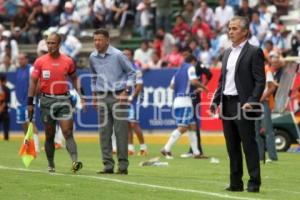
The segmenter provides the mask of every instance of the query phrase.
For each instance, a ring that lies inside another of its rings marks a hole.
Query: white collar
[[[245,45],[248,40],[246,40],[244,41],[237,46],[235,47],[232,46],[232,48],[231,46],[232,50],[237,49],[242,49]]]

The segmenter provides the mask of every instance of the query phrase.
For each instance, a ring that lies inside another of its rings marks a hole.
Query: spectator
[[[190,42],[195,39],[193,34],[192,34],[190,30],[189,32],[187,32],[184,38],[184,39],[181,43],[181,48],[183,49],[187,48]]]
[[[267,8],[267,4],[264,2],[262,2],[259,6],[258,10],[260,14],[260,19],[265,21],[269,24],[271,23],[272,13],[269,12]]]
[[[80,26],[82,27],[86,27],[90,25],[91,23],[92,5],[92,1],[94,0],[72,0],[72,4],[74,5],[74,9],[76,13],[77,13],[80,19]]]
[[[27,22],[28,20],[29,15],[25,7],[24,3],[20,2],[18,5],[18,11],[16,15],[12,18],[11,25],[11,29],[13,36],[16,40],[16,41],[20,43],[24,43],[28,42],[28,35],[27,37],[28,32],[27,32],[29,27]]]
[[[6,20],[11,20],[13,17],[14,16],[17,14],[17,8],[18,10],[17,5],[21,2],[18,0],[5,0],[4,3],[4,5],[6,12],[5,11],[6,17],[5,16]]]
[[[256,36],[251,34],[252,33],[249,33],[248,40],[249,44],[254,45],[252,46],[260,47],[260,45],[261,47],[260,42]]]
[[[175,38],[177,43],[182,43],[184,40],[186,36],[186,35],[190,30],[189,26],[186,22],[182,15],[178,15],[176,18],[176,22],[174,27],[172,31],[173,35]]]
[[[162,56],[162,50],[163,40],[163,36],[162,36],[158,34],[157,33],[155,37],[152,45],[154,50],[157,54],[159,57],[160,59]]]
[[[75,36],[68,34],[68,28],[66,27],[62,27],[58,30],[58,34],[60,34],[61,38],[62,42],[61,40],[60,52],[70,57],[74,60],[76,60],[77,55],[79,54],[82,47],[82,45],[81,43]]]
[[[149,48],[149,44],[148,41],[143,41],[141,44],[140,48],[136,49],[134,53],[134,59],[135,63],[136,63],[144,70],[149,68],[149,63],[150,63],[153,52],[153,49],[151,48]]]
[[[220,43],[220,39],[216,33],[216,31],[214,30],[212,30],[212,37],[210,41],[211,45],[212,53],[213,56],[218,58],[221,54],[220,49],[221,51]]]
[[[5,5],[5,0],[0,0],[0,22],[5,21],[7,21],[8,20],[7,15],[7,11]]]
[[[162,59],[168,63],[168,67],[172,68],[176,68],[180,67],[183,63],[184,62],[184,58],[180,51],[180,46],[178,45],[173,45],[172,50],[172,52],[171,53],[166,55],[166,56]]]
[[[228,5],[226,5],[226,0],[219,0],[219,6],[216,8],[215,13],[216,31],[219,32],[226,32],[227,27],[228,23],[233,16],[234,16],[234,12],[232,7]]]
[[[113,0],[112,3],[112,8],[111,6],[112,14],[112,22],[114,27],[116,27],[119,22],[120,24],[120,28],[124,28],[127,17],[127,15],[133,15],[133,13],[131,9],[131,1],[129,0]]]
[[[210,43],[210,40],[206,39],[205,38],[202,42],[202,48],[199,60],[200,60],[201,63],[205,66],[209,67],[211,66],[211,62],[213,54]]]
[[[237,12],[237,15],[240,16],[248,17],[249,20],[251,20],[252,12],[253,14],[253,9],[249,7],[249,1],[247,0],[242,0],[242,3],[240,7]]]
[[[240,1],[241,0],[227,0],[227,5],[231,6],[234,10],[235,11],[237,11],[239,7]]]
[[[5,74],[0,74],[0,123],[2,123],[3,124],[4,140],[8,141],[9,139],[9,134],[10,120],[10,116],[8,111],[10,102],[10,91],[8,87],[6,85],[6,78]]]
[[[211,37],[211,29],[209,25],[205,22],[204,22],[200,16],[198,16],[195,21],[192,27],[192,34],[196,36],[196,37],[199,41],[205,38],[205,37],[210,39]]]
[[[154,51],[152,55],[152,56],[151,60],[148,65],[149,67],[149,69],[160,69],[162,66],[162,59],[161,61],[159,53]]]
[[[111,9],[112,3],[111,5],[111,0],[97,0],[94,2],[93,9],[93,24],[94,28],[99,29],[97,28],[103,27],[107,24],[109,20],[109,16],[111,15]]]
[[[274,47],[273,42],[271,40],[267,40],[264,45],[264,47],[263,51],[265,59],[270,63],[271,61],[269,58],[269,54],[272,52],[278,52],[279,50],[275,48]]]
[[[39,2],[37,2],[33,8],[33,9],[28,18],[27,24],[28,22],[29,26],[29,31],[30,33],[28,35],[30,43],[34,43],[38,42],[41,38],[42,36],[42,32],[46,30],[48,27],[48,17],[43,11],[43,7],[41,3]]]
[[[271,117],[271,112],[274,106],[274,96],[273,96],[278,86],[278,85],[274,80],[273,73],[272,75],[272,70],[269,65],[265,65],[266,77],[266,86],[263,94],[261,98],[260,97],[260,101],[263,105],[263,115],[264,115],[263,119],[255,121],[256,137],[257,142],[259,151],[260,159],[261,161],[265,161],[265,151],[269,152],[268,153],[269,158],[267,162],[277,161],[278,159],[276,151],[275,139],[272,122]],[[279,59],[279,55],[272,54],[270,56],[271,60],[270,64],[274,63],[273,59]]]
[[[184,9],[182,13],[182,15],[185,20],[189,25],[191,28],[192,26],[193,20],[192,22],[193,17],[195,14],[195,9],[194,2],[190,0],[189,1],[188,0],[184,6]]]
[[[188,46],[191,51],[191,52],[196,59],[197,57],[197,61],[199,61],[199,58],[201,53],[201,49],[199,47],[197,40],[192,40],[189,44],[189,46]]]
[[[278,49],[282,49],[283,47],[283,39],[276,24],[274,23],[273,22],[270,26],[271,31],[268,32],[265,38],[265,41],[270,40],[273,42],[274,47],[276,47]]]
[[[300,56],[300,25],[298,24],[296,28],[296,32],[297,31],[295,35],[292,36],[291,43],[291,52],[292,50],[291,54],[294,56]]]
[[[268,30],[268,26],[267,22],[261,19],[258,11],[253,11],[252,15],[252,19],[250,25],[250,31],[252,35],[252,36],[256,36],[256,37],[259,41],[260,45],[262,45],[266,36]]]
[[[151,2],[148,0],[143,0],[143,2],[139,3],[139,5],[137,7],[137,11],[141,12],[140,13],[140,23],[139,21],[140,27],[140,31],[142,39],[147,40],[151,39],[153,35],[153,29],[151,21],[152,21],[153,16],[151,12]]]
[[[229,39],[228,34],[226,33],[219,35],[220,47],[220,55],[222,55],[222,54],[225,50],[226,49],[230,47],[232,43],[231,42]]]
[[[199,8],[198,9],[195,14],[193,18],[193,22],[195,22],[199,16],[200,16],[202,20],[208,24],[211,28],[215,27],[214,14],[213,10],[209,7],[208,7],[206,2],[204,1],[201,2],[201,7]]]
[[[155,0],[156,4],[156,16],[155,21],[156,19],[156,28],[163,27],[167,32],[171,31],[171,21],[170,17],[172,14],[172,9],[170,9],[171,7],[171,1],[161,0]]]
[[[1,54],[5,53],[5,51],[8,47],[11,48],[11,52],[7,53],[12,56],[10,57],[17,60],[19,52],[17,41],[11,38],[11,32],[6,30],[2,32],[2,40],[0,44],[0,52]]]
[[[16,70],[16,65],[14,65],[12,64],[12,60],[10,56],[6,54],[5,53],[2,59],[3,60],[1,64],[0,65],[0,72],[15,72]]]
[[[59,23],[59,14],[58,10],[60,2],[60,0],[41,0],[41,2],[43,6],[43,13],[47,16],[48,20],[48,27],[50,27],[57,26]]]
[[[68,28],[69,30],[69,34],[74,35],[78,35],[79,31],[79,25],[81,20],[80,17],[76,11],[74,11],[74,6],[71,1],[67,1],[64,6],[64,10],[65,10],[60,16],[60,26],[64,26]]]
[[[171,53],[173,45],[175,45],[176,41],[172,34],[168,33],[167,34],[164,28],[158,28],[157,33],[159,37],[163,38],[162,52],[162,56],[164,56]]]

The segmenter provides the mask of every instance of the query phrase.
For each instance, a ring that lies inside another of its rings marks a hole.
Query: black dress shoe
[[[255,193],[259,193],[260,189],[259,187],[248,187],[247,190],[249,192]]]
[[[119,169],[116,173],[116,174],[123,175],[127,175],[128,174],[128,170],[127,169],[123,170],[121,170]]]
[[[240,192],[244,191],[243,187],[234,187],[228,186],[230,187],[225,188],[226,191],[235,192]]]
[[[113,174],[114,172],[112,169],[110,170],[102,170],[95,173],[99,174]]]

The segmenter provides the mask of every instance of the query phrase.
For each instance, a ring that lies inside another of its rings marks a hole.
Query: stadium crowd
[[[226,32],[228,22],[234,15],[247,16],[251,22],[250,27],[251,35],[249,39],[250,43],[263,48],[265,52],[276,51],[283,56],[290,55],[299,55],[300,33],[300,26],[293,29],[286,27],[280,19],[282,15],[288,14],[288,11],[299,8],[299,1],[295,0],[292,5],[288,3],[291,1],[263,0],[250,1],[246,0],[219,0],[217,8],[208,7],[208,1],[198,0],[186,0],[178,2],[182,5],[182,11],[172,12],[172,1],[144,0],[74,0],[70,1],[62,0],[0,0],[0,72],[15,71],[19,65],[18,60],[19,49],[18,44],[27,43],[38,44],[38,56],[47,51],[44,38],[52,32],[57,31],[64,36],[61,51],[75,59],[82,49],[82,45],[79,39],[84,29],[106,27],[110,29],[117,28],[123,30],[126,26],[128,19],[133,21],[135,30],[139,33],[143,41],[138,49],[134,53],[134,61],[143,69],[155,69],[163,67],[179,67],[183,62],[182,52],[188,48],[206,67],[220,67],[219,59],[223,51],[231,45]]]

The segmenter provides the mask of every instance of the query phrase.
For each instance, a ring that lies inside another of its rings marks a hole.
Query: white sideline
[[[150,184],[133,182],[131,181],[126,181],[118,179],[102,177],[100,176],[95,176],[83,175],[75,174],[77,175],[58,173],[54,173],[50,175],[69,176],[83,178],[94,179],[98,179],[98,180],[114,182],[119,183],[133,185],[138,186],[142,186],[150,188],[154,188],[159,189],[173,191],[191,193],[201,194],[203,195],[216,197],[221,198],[231,199],[248,200],[268,200],[266,199],[262,199],[246,197],[238,197],[226,194],[221,193],[209,192],[199,190],[189,189],[176,188],[164,186]],[[16,168],[4,166],[0,165],[0,170],[22,171],[27,172],[37,173],[50,174],[46,171],[38,170],[33,170],[21,168]]]

